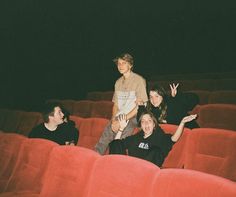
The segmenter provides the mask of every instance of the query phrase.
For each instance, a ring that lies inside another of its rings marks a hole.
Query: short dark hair
[[[113,59],[113,61],[116,65],[118,63],[118,59],[121,59],[128,62],[131,66],[132,65],[133,68],[134,61],[133,57],[128,53],[124,53],[120,55]]]
[[[53,116],[54,114],[55,107],[59,107],[62,108],[60,104],[56,102],[48,102],[50,103],[46,103],[44,106],[43,111],[42,109],[42,114],[44,122],[48,123],[49,119],[49,116]]]

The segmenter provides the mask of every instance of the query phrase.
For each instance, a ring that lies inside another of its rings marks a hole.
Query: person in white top
[[[114,138],[116,134],[120,128],[120,124],[118,120],[118,115],[124,115],[128,123],[122,134],[121,139],[131,135],[134,129],[137,125],[136,116],[138,107],[136,102],[141,99],[144,103],[148,101],[148,97],[146,91],[146,83],[145,79],[141,76],[133,72],[133,68],[134,62],[133,58],[130,54],[126,53],[116,57],[113,61],[116,63],[118,70],[122,76],[116,81],[115,85],[115,89],[112,101],[114,102],[112,114],[112,117],[95,147],[96,151],[101,154],[104,154],[109,144]]]

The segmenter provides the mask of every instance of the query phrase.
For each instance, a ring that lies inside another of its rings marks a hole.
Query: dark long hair
[[[154,84],[149,87],[148,92],[153,91],[159,94],[159,95],[163,97],[163,100],[158,108],[160,112],[160,116],[158,117],[156,117],[159,123],[161,123],[166,119],[167,113],[167,104],[166,102],[167,98],[167,94],[164,88],[161,86],[157,84]],[[147,103],[147,109],[151,111],[153,107],[154,107],[150,101],[150,98],[149,101]]]

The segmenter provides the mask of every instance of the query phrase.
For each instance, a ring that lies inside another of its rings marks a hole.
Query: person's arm
[[[174,134],[171,138],[171,139],[173,142],[177,142],[182,134],[182,133],[184,129],[185,123],[189,122],[196,118],[197,117],[196,113],[195,115],[192,115],[184,117],[180,123],[175,133]]]

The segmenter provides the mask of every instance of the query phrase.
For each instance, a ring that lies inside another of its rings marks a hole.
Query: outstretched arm
[[[175,133],[174,134],[171,138],[171,139],[173,142],[177,142],[182,134],[182,133],[184,129],[185,123],[189,122],[196,118],[197,116],[197,114],[193,115],[190,115],[183,118],[178,127]]]

